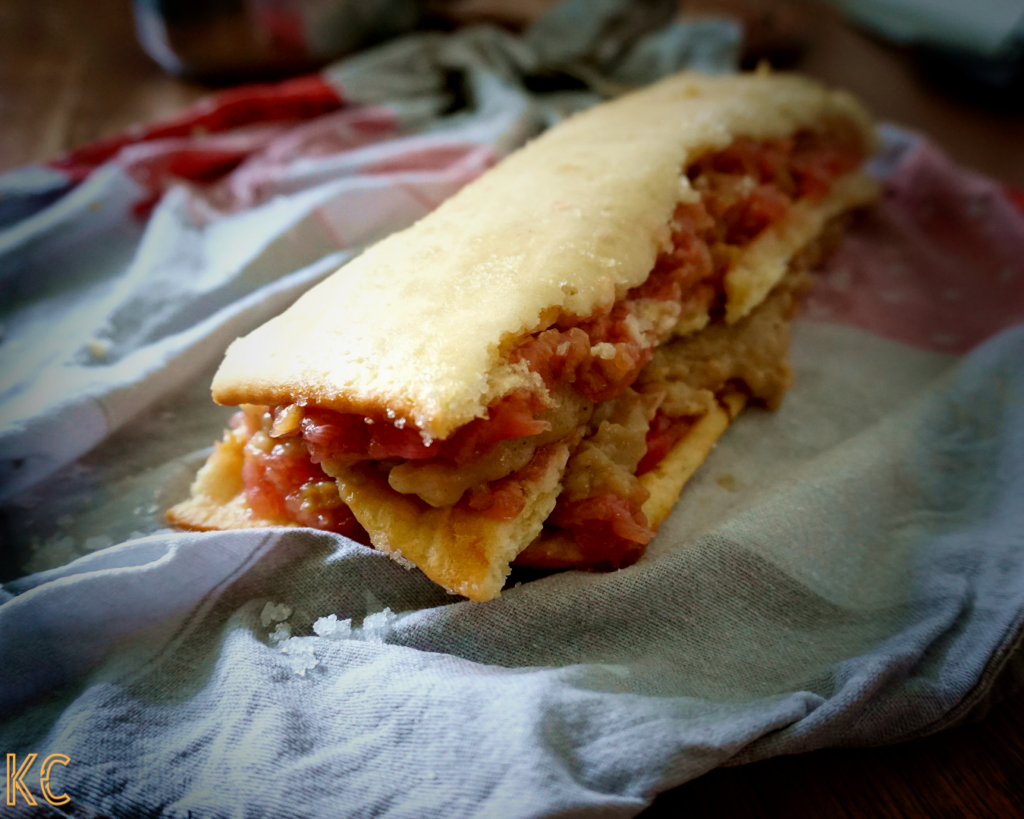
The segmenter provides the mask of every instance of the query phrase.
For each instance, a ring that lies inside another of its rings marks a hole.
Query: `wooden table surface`
[[[738,768],[721,769],[660,796],[645,816],[738,817],[1001,817],[1024,816],[1024,692],[998,704],[983,721],[896,746],[859,750],[832,750],[775,759]],[[57,156],[64,150],[137,123],[167,116],[209,90],[168,76],[146,57],[135,40],[128,0],[0,0],[0,171]],[[1005,181],[1024,187],[1024,119],[986,112],[941,94],[918,76],[906,55],[845,25],[827,10],[812,6],[800,11],[811,40],[796,68],[855,92],[880,116],[926,132],[956,159]]]

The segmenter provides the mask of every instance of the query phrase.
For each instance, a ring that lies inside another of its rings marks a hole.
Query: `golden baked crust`
[[[265,518],[257,515],[246,503],[242,471],[244,447],[248,436],[243,430],[228,430],[197,474],[190,488],[190,497],[167,511],[166,516],[171,523],[186,529],[206,531],[277,526],[297,526],[290,521]]]
[[[525,508],[513,520],[493,521],[462,505],[442,508],[429,507],[413,498],[394,492],[373,464],[366,463],[340,470],[327,469],[337,478],[340,496],[370,535],[374,547],[397,559],[410,561],[437,584],[475,601],[486,601],[497,597],[510,570],[509,564],[522,547],[538,535],[546,518],[551,514],[561,487],[560,479],[569,455],[569,446],[561,443],[548,446],[540,475],[526,485]]]
[[[746,404],[747,398],[743,392],[729,391],[718,397],[719,403],[700,419],[657,465],[654,469],[640,477],[641,484],[651,493],[642,508],[652,529],[657,530],[667,517],[678,500],[685,485],[710,453],[714,446]]]
[[[714,77],[684,72],[643,90],[573,116],[513,154],[413,226],[378,243],[300,299],[292,308],[232,345],[213,383],[213,396],[220,404],[307,404],[368,415],[406,418],[430,436],[443,438],[484,411],[493,398],[536,381],[535,375],[502,362],[510,342],[553,321],[560,312],[584,316],[604,307],[647,278],[659,250],[658,240],[678,201],[694,195],[681,171],[704,152],[723,148],[740,136],[766,140],[842,119],[858,129],[866,146],[872,141],[868,115],[851,96],[796,76],[752,74]],[[730,320],[746,314],[781,276],[798,240],[765,240],[751,247],[755,257],[726,280]]]

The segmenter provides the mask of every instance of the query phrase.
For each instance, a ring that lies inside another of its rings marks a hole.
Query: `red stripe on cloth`
[[[915,346],[961,355],[995,333],[1024,320],[1024,195],[973,172],[958,168],[936,146],[923,141],[885,182],[883,200],[853,223],[838,251],[826,265],[807,299],[807,318],[851,325]]]
[[[344,104],[336,89],[318,75],[311,75],[279,83],[247,85],[213,94],[197,102],[172,119],[146,126],[141,126],[85,145],[50,163],[50,167],[67,173],[80,181],[96,167],[110,159],[126,146],[150,140],[215,133],[253,124],[306,120],[338,109]]]

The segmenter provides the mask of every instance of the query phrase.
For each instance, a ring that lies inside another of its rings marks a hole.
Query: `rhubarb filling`
[[[243,478],[247,503],[259,516],[341,533],[367,543],[367,535],[342,501],[331,475],[358,462],[372,461],[393,490],[432,507],[465,506],[493,520],[512,520],[524,509],[524,487],[545,445],[569,441],[572,450],[556,507],[545,524],[546,533],[568,534],[602,566],[626,565],[638,558],[653,533],[641,508],[648,495],[637,478],[656,466],[725,388],[740,385],[753,398],[774,407],[789,384],[788,326],[813,253],[805,253],[791,264],[790,273],[758,308],[736,323],[725,322],[726,276],[752,242],[787,216],[797,201],[821,202],[837,179],[856,169],[865,153],[856,132],[838,123],[824,132],[803,131],[790,138],[757,141],[739,138],[725,149],[701,156],[687,169],[685,191],[659,241],[661,249],[649,278],[608,307],[591,316],[560,315],[538,331],[509,345],[508,362],[523,365],[542,379],[545,391],[516,390],[492,402],[486,416],[468,423],[444,440],[433,440],[403,419],[342,413],[311,406],[243,407],[231,424],[250,436],[244,450]]]

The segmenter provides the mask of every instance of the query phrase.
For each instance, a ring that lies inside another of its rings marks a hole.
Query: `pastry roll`
[[[300,524],[347,534],[416,567],[448,590],[478,601],[497,597],[513,562],[533,567],[611,569],[637,561],[703,456],[748,400],[776,407],[790,382],[788,327],[811,269],[841,236],[843,215],[877,197],[876,184],[859,171],[873,144],[870,117],[852,97],[800,77],[764,73],[713,77],[687,72],[573,116],[512,154],[408,229],[379,242],[300,298],[291,308],[231,345],[212,385],[215,402],[243,407],[192,487],[192,497],[168,512],[174,524],[197,529]]]

